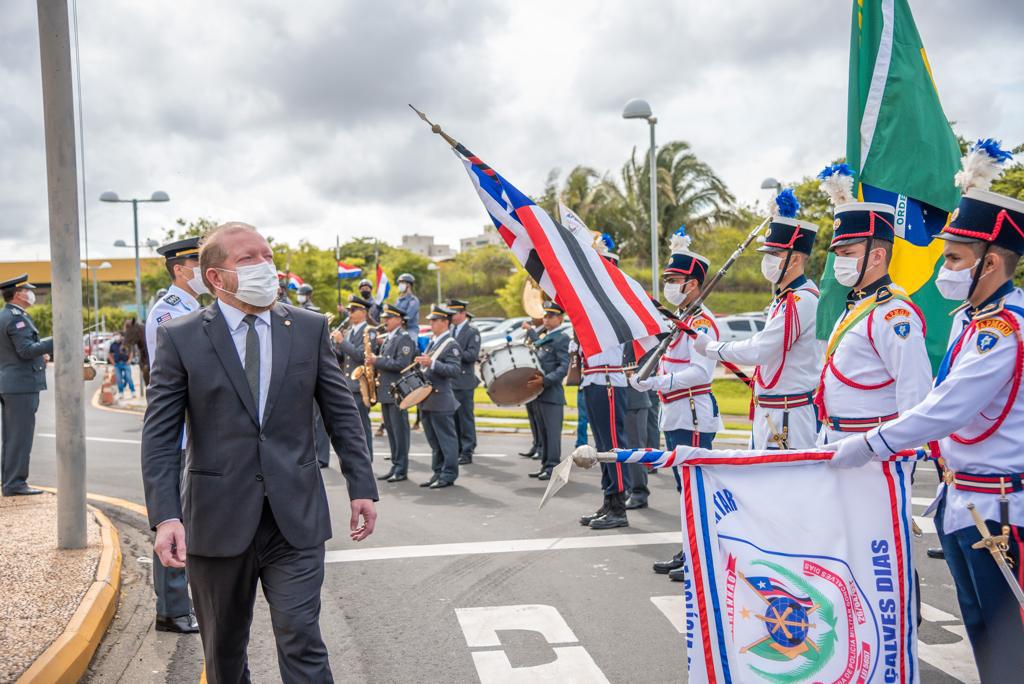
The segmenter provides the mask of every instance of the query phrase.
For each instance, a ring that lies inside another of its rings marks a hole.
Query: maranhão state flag
[[[935,370],[946,350],[951,322],[948,314],[956,304],[942,298],[934,283],[943,243],[933,240],[959,202],[959,192],[952,180],[960,166],[961,150],[942,108],[930,66],[907,0],[854,0],[849,67],[846,162],[854,171],[859,182],[858,194],[863,201],[884,203],[896,207],[896,236],[890,272],[894,281],[903,287],[927,317],[927,348]],[[835,282],[830,253],[822,279],[817,328],[819,338],[825,339],[844,310],[847,289]]]

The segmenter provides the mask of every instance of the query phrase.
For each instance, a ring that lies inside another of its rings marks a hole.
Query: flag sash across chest
[[[659,466],[683,462],[681,504],[687,582],[684,586],[689,681],[794,683],[801,681],[865,683],[918,681],[914,573],[910,544],[911,499],[910,478],[913,462],[926,456],[921,449],[855,469],[831,469],[825,462],[833,456],[832,451],[710,450],[682,446],[673,451],[621,450],[618,460]]]
[[[567,311],[584,353],[587,358],[634,340],[640,340],[646,347],[657,335],[669,332],[667,325],[641,286],[612,263],[585,244],[507,181],[459,146],[455,153],[464,164],[476,191],[504,241],[532,278]]]

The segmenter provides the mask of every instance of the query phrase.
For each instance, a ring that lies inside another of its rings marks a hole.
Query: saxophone
[[[358,381],[362,401],[368,409],[377,403],[377,391],[379,383],[375,367],[367,361],[373,353],[370,335],[372,326],[367,322],[364,332],[364,364],[353,370],[351,378]]]

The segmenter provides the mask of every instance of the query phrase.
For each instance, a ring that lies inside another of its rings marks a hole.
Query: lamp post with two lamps
[[[649,163],[650,171],[650,219],[652,272],[651,283],[651,296],[658,297],[658,241],[657,218],[657,178],[655,128],[657,121],[648,102],[637,98],[626,103],[622,115],[624,119],[644,119],[649,123],[650,137]]]
[[[149,199],[120,199],[116,193],[111,191],[101,193],[100,200],[104,202],[117,203],[132,203],[133,213],[134,245],[129,245],[120,239],[113,244],[117,247],[133,247],[135,252],[135,287],[137,320],[144,321],[144,312],[142,302],[141,271],[139,250],[140,246],[155,247],[159,245],[153,240],[149,240],[143,245],[139,245],[138,216],[138,204],[150,202],[166,202],[170,199],[167,193],[162,191],[153,192]]]

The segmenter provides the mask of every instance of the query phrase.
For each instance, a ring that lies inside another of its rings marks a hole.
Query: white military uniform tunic
[[[984,307],[974,318],[974,328],[968,331],[946,377],[915,407],[880,429],[869,432],[866,438],[876,454],[887,456],[896,451],[920,446],[938,439],[940,452],[948,469],[958,473],[980,475],[1021,474],[1024,469],[1024,395],[1018,394],[1004,421],[991,436],[975,444],[960,444],[949,436],[952,432],[969,441],[990,429],[1007,405],[1018,355],[1018,339],[1010,324],[998,315],[1002,303],[1024,308],[1024,291],[1014,287],[1006,296],[996,301],[996,307]],[[999,495],[964,491],[940,483],[938,494],[947,496],[943,524],[947,533],[974,526],[973,518],[965,507],[972,502],[984,519],[999,522]],[[1024,526],[1024,492],[1008,490],[1010,524]],[[951,346],[972,321],[964,310],[955,317],[950,339]],[[1024,321],[1018,314],[1007,311],[1021,327]]]
[[[711,394],[706,392],[693,396],[694,405],[691,411],[690,397],[682,391],[711,385],[717,361],[699,354],[693,348],[693,338],[681,333],[659,360],[657,374],[651,378],[654,385],[650,388],[659,391],[662,402],[659,426],[662,431],[682,429],[694,430],[694,410],[697,414],[697,432],[719,432],[723,426],[717,407]],[[692,329],[705,333],[717,341],[719,333],[715,316],[703,307],[701,311],[682,322]],[[675,393],[683,393],[674,400],[665,401]]]
[[[867,288],[869,294],[859,301],[838,320],[833,330],[834,336],[848,317],[856,314],[860,301],[876,297],[881,301],[870,314],[852,326],[838,344],[831,361],[823,370],[824,407],[829,419],[874,419],[904,412],[918,404],[929,392],[932,382],[931,362],[926,351],[923,322],[918,313],[905,301],[892,297],[892,291],[903,292],[899,287],[888,283],[887,281],[876,288]],[[823,426],[821,438],[824,443],[830,443],[850,434],[862,433],[867,430],[836,430],[831,422]]]
[[[607,350],[589,357],[583,365],[583,373],[580,388],[595,384],[603,386],[609,385],[613,387],[627,387],[627,382],[623,367],[624,349],[623,345],[619,344],[608,348]],[[608,371],[594,371],[599,368],[607,368]],[[574,351],[572,345],[577,344],[574,340],[570,346],[570,351]]]
[[[168,289],[166,294],[155,303],[149,312],[146,320],[145,333],[147,347],[151,368],[155,361],[157,328],[163,323],[201,308],[197,298],[177,286],[172,284]],[[182,449],[186,448],[187,436],[183,434]]]
[[[775,397],[813,394],[819,380],[821,368],[822,344],[816,337],[816,322],[819,294],[813,282],[802,277],[796,287],[777,294],[770,307],[767,322],[763,330],[744,340],[723,343],[713,342],[707,346],[707,355],[730,363],[759,366],[754,392],[755,396]],[[814,447],[819,429],[815,405],[808,403],[803,406],[788,409],[789,417],[785,417],[786,409],[755,406],[750,447],[757,449],[780,448],[779,443],[769,441],[786,427],[786,447],[793,449]],[[788,349],[784,349],[786,336],[786,294],[792,291],[796,311]]]

